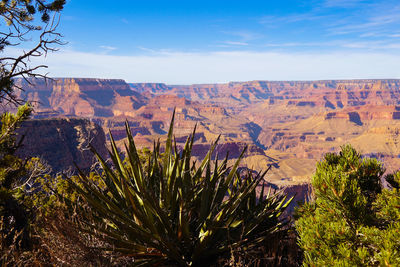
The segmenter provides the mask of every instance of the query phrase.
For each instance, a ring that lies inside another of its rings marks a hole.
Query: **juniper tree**
[[[312,179],[312,184],[315,195],[315,201],[307,203],[297,210],[297,216],[296,227],[299,234],[299,243],[304,252],[304,266],[399,266],[400,262],[400,196],[399,191],[400,173],[385,177],[394,187],[390,189],[383,189],[381,182],[385,171],[381,163],[375,159],[363,158],[352,146],[344,146],[339,154],[330,153],[325,156],[324,160],[318,163],[316,171]]]
[[[7,112],[2,114],[0,120],[1,125],[0,136],[0,227],[0,245],[1,251],[16,241],[19,247],[25,248],[29,247],[29,234],[28,230],[29,226],[29,213],[25,208],[23,204],[23,193],[21,179],[26,175],[27,171],[25,162],[16,156],[15,152],[19,145],[14,132],[18,128],[22,121],[28,117],[31,111],[29,105],[20,106],[18,113],[16,115]]]

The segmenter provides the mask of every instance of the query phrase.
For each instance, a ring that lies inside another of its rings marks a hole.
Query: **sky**
[[[62,13],[58,31],[63,34],[66,44],[55,53],[48,54],[44,62],[48,67],[49,76],[59,77],[121,78],[129,82],[161,82],[170,84],[215,83],[256,80],[306,80],[384,78],[400,78],[400,0],[377,1],[347,0],[300,0],[260,1],[212,0],[158,1],[154,0],[138,1],[68,0]]]

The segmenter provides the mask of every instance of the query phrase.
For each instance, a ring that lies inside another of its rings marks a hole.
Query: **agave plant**
[[[254,175],[249,172],[244,178],[238,174],[238,165],[245,151],[229,169],[227,165],[228,157],[219,162],[218,158],[211,160],[217,141],[213,143],[205,159],[196,164],[191,158],[191,153],[196,127],[188,138],[182,150],[178,149],[173,137],[173,114],[165,146],[165,152],[160,156],[160,142],[155,143],[153,151],[145,170],[143,169],[128,123],[126,123],[127,138],[125,161],[119,151],[110,132],[112,167],[92,148],[102,166],[103,171],[100,175],[104,186],[100,187],[81,172],[79,176],[79,184],[70,183],[89,205],[92,215],[82,224],[81,229],[102,239],[111,245],[103,248],[134,257],[136,264],[171,264],[181,266],[202,266],[211,264],[234,249],[239,248],[243,251],[250,251],[269,239],[276,232],[280,230],[285,222],[280,216],[290,202],[284,195],[268,192],[263,185],[260,193],[256,193],[256,187],[262,182],[267,171]]]

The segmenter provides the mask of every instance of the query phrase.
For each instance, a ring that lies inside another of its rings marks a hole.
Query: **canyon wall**
[[[34,117],[41,118],[62,116],[65,118],[84,117],[104,128],[107,140],[111,132],[119,147],[123,150],[126,135],[124,126],[127,121],[138,147],[151,147],[154,141],[164,141],[173,110],[176,111],[175,126],[175,139],[178,146],[182,146],[196,124],[197,129],[196,142],[193,148],[193,154],[198,159],[204,156],[211,143],[219,137],[218,151],[220,155],[230,151],[229,162],[236,159],[244,147],[248,147],[248,151],[243,160],[245,166],[258,171],[273,166],[266,179],[279,187],[286,187],[301,191],[309,181],[315,168],[315,164],[325,153],[338,151],[342,145],[349,143],[354,145],[363,155],[376,157],[383,161],[389,172],[400,168],[400,141],[397,134],[400,130],[400,80],[338,80],[316,81],[265,81],[231,82],[222,84],[172,85],[157,83],[134,83],[128,84],[122,80],[67,78],[56,78],[45,83],[43,79],[32,80],[30,85],[23,80],[16,80],[17,84],[26,90],[20,96],[33,102],[36,107]]]
[[[75,164],[83,171],[89,170],[95,161],[93,153],[88,148],[89,141],[99,154],[106,158],[109,156],[106,148],[106,141],[104,132],[100,126],[86,119],[64,118],[53,118],[51,119],[44,119],[36,120],[36,119],[25,121],[17,131],[19,138],[24,137],[22,145],[17,151],[17,155],[22,158],[39,157],[46,163],[52,167],[54,173],[69,170],[75,173],[77,170]]]
[[[142,106],[146,103],[146,97],[137,92],[133,91],[126,82],[122,80],[104,79],[72,78],[57,78],[53,79],[32,79],[29,83],[22,79],[15,80],[16,85],[24,89],[21,93],[19,97],[25,100],[31,101],[36,108],[39,116],[46,112],[52,111],[58,114],[69,116],[75,116],[88,118],[101,117],[128,116],[133,114],[134,110]]]

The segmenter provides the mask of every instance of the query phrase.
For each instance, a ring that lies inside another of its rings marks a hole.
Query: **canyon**
[[[285,188],[290,191],[306,188],[315,169],[316,163],[325,153],[338,151],[343,144],[351,144],[365,156],[373,157],[382,161],[388,172],[400,169],[400,80],[338,80],[316,81],[265,81],[231,82],[224,84],[168,85],[160,83],[127,83],[121,80],[78,78],[55,78],[47,81],[42,79],[30,80],[15,80],[16,84],[23,89],[20,93],[19,97],[32,103],[36,109],[32,119],[57,118],[72,119],[76,117],[82,117],[101,127],[106,133],[105,137],[108,141],[111,133],[122,151],[125,138],[125,121],[129,124],[136,143],[139,148],[152,146],[154,141],[164,141],[174,108],[176,112],[174,130],[177,146],[181,148],[195,126],[197,127],[193,152],[194,159],[200,159],[204,156],[211,144],[219,137],[216,153],[222,158],[227,152],[230,163],[237,159],[243,149],[248,147],[241,164],[258,172],[272,166],[265,179],[277,188]]]

